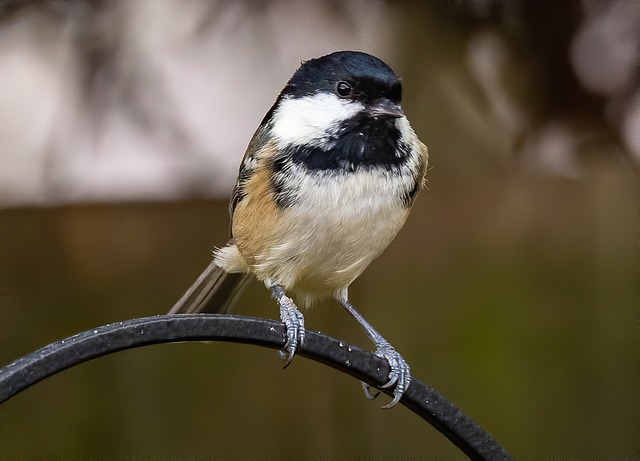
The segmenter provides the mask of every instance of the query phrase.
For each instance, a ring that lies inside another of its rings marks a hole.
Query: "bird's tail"
[[[204,312],[215,313],[226,313],[251,279],[250,274],[236,273],[228,273],[219,267],[212,261],[195,282],[170,310],[168,314],[180,314]]]

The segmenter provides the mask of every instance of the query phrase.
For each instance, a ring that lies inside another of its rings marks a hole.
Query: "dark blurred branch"
[[[129,320],[95,328],[51,344],[16,360],[0,370],[0,404],[38,382],[61,371],[89,360],[122,350],[153,344],[186,341],[218,341],[247,343],[278,349],[283,347],[285,340],[283,324],[276,321],[233,315],[196,314],[192,315],[167,315]],[[414,379],[400,402],[438,430],[473,460],[506,460],[511,459],[503,448],[476,423],[445,398],[428,385]],[[297,354],[330,366],[354,377],[372,386],[378,387],[386,382],[389,369],[386,361],[370,353],[323,334],[307,331],[304,344]],[[384,393],[391,394],[391,390],[385,388]]]
[[[36,3],[36,1],[30,0],[6,0],[0,3],[0,20],[4,19],[7,16],[29,5]]]

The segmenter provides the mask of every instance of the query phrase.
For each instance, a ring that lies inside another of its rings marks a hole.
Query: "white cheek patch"
[[[283,98],[273,116],[272,134],[279,146],[308,144],[313,145],[321,145],[325,143],[327,137],[335,133],[341,122],[350,118],[364,110],[364,106],[357,102],[341,99],[337,95],[325,93],[320,93],[300,98]]]

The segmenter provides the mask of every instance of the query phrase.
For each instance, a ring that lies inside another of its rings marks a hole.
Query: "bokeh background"
[[[400,236],[351,288],[352,302],[406,357],[416,377],[434,386],[482,425],[518,459],[563,458],[628,458],[638,455],[638,209],[637,165],[640,160],[640,94],[638,87],[640,8],[636,2],[348,2],[150,1],[4,1],[0,7],[0,182],[2,190],[0,365],[52,342],[105,323],[166,312],[210,260],[212,248],[225,242],[228,227],[227,200],[241,158],[252,133],[300,61],[340,49],[364,50],[383,58],[404,78],[405,112],[432,154],[428,185]],[[462,455],[435,430],[403,408],[385,411],[363,397],[357,381],[300,358],[284,371],[275,351],[231,344],[173,344],[123,352],[80,365],[36,385],[0,407],[0,459],[47,459],[208,457],[213,458],[390,458],[459,459]],[[370,345],[356,323],[335,304],[325,303],[307,312],[307,326],[369,349]],[[235,313],[277,318],[277,309],[264,288],[255,283],[237,305]]]

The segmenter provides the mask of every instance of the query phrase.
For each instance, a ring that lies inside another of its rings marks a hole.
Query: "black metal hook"
[[[89,360],[122,350],[154,344],[187,341],[220,341],[253,344],[280,350],[285,341],[285,328],[281,322],[258,318],[234,315],[204,314],[179,314],[134,319],[94,328],[48,345],[15,361],[0,369],[0,404],[38,382],[61,371]],[[472,460],[511,460],[505,450],[474,421],[431,387],[414,378],[400,403],[421,417],[443,434]],[[324,334],[307,331],[304,344],[297,354],[330,366],[372,386],[378,387],[386,382],[389,369],[386,361],[370,353]],[[383,389],[389,395],[391,390]]]

